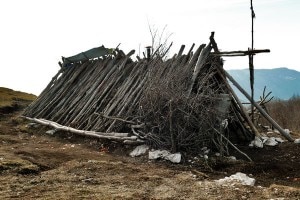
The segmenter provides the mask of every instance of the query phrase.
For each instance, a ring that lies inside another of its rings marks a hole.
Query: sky
[[[58,64],[62,56],[66,57],[103,45],[110,48],[114,48],[121,42],[120,48],[126,53],[135,48],[137,54],[141,53],[147,45],[151,45],[151,35],[148,27],[163,33],[163,37],[169,37],[169,41],[174,43],[170,52],[171,56],[177,52],[182,44],[186,45],[186,53],[194,42],[197,46],[208,43],[211,31],[215,31],[215,39],[221,51],[247,50],[251,45],[251,23],[250,0],[147,0],[64,0],[11,0],[0,2],[0,86],[31,93],[38,95],[47,85],[60,68]],[[298,60],[298,48],[300,44],[300,0],[253,0],[254,9],[256,16],[254,23],[254,49],[270,49],[272,53],[259,54],[254,57],[254,69],[285,67],[300,71],[300,64]],[[243,69],[248,67],[248,57],[230,58],[225,57],[224,69]]]

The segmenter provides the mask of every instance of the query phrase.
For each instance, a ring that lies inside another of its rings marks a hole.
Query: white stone
[[[296,140],[295,138],[294,143],[299,144],[300,144],[300,138],[297,139]]]
[[[150,148],[146,145],[139,145],[141,146],[137,146],[130,154],[131,157],[135,157],[140,156],[146,154],[146,153],[149,149]]]
[[[39,124],[32,122],[30,124],[29,122],[26,126],[26,128],[36,128],[40,125]]]
[[[164,157],[164,159],[171,161],[173,163],[180,163],[181,161],[181,154],[179,153],[173,153],[175,154],[170,154]]]
[[[51,135],[54,135],[57,130],[55,129],[51,129],[53,130],[49,130],[44,133]]]
[[[279,137],[275,137],[275,139],[276,141],[281,143],[285,141],[283,139]]]
[[[170,154],[170,152],[165,150],[156,150],[152,151],[149,151],[149,158],[150,160],[154,160],[160,158],[162,158]]]
[[[160,158],[171,161],[171,162],[176,163],[180,163],[181,161],[181,155],[180,153],[176,153],[172,154],[168,151],[166,150],[156,150],[152,151],[149,151],[149,157],[147,157],[151,160],[154,160]]]
[[[268,138],[266,142],[264,144],[268,146],[276,146],[278,143],[275,139],[274,137],[269,137],[271,138]]]
[[[264,128],[269,130],[270,128],[270,126],[263,126]]]
[[[229,176],[231,177],[226,177],[222,179],[216,180],[217,183],[222,184],[230,183],[234,182],[238,182],[242,184],[243,185],[247,185],[254,186],[255,182],[255,179],[253,178],[248,177],[246,174],[239,172],[236,173],[236,174]]]
[[[253,146],[251,147],[255,146],[253,147],[263,148],[263,144],[262,140],[258,137],[256,136],[254,140],[250,142],[252,143],[249,144],[250,147]]]
[[[237,160],[235,156],[229,156],[228,159],[236,161]]]
[[[270,138],[266,136],[262,136],[261,139],[263,144]]]
[[[215,153],[215,157],[216,155],[218,157],[222,155],[219,153]]]

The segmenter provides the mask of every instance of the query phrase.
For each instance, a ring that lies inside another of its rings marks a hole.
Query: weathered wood
[[[180,57],[182,54],[185,48],[185,45],[182,45],[177,55],[177,57]]]
[[[209,43],[201,52],[199,58],[195,67],[194,70],[190,86],[188,91],[188,95],[189,97],[195,84],[197,78],[200,72],[201,68],[205,65],[207,61],[207,57],[208,57],[211,51],[212,48]]]
[[[262,50],[257,49],[251,50],[252,49],[245,51],[239,50],[241,51],[229,51],[217,52],[213,52],[212,55],[223,56],[246,56],[253,55],[259,53],[268,53],[271,51],[268,49],[260,49]]]
[[[108,133],[92,131],[79,130],[74,128],[61,125],[55,122],[43,119],[32,118],[26,117],[24,115],[24,118],[37,123],[55,128],[57,130],[65,131],[70,132],[75,134],[80,135],[97,138],[101,139],[105,139],[122,141],[126,141],[130,140],[133,141],[137,141],[142,142],[135,136],[129,136],[128,137],[129,133],[120,133],[114,132]]]
[[[227,114],[237,122],[248,136],[250,131],[257,132],[247,119],[247,114],[244,113],[243,108],[237,97],[231,89],[225,76],[219,73],[218,68],[222,68],[222,62],[217,45],[213,39],[214,34],[212,32],[209,45],[202,44],[193,53],[194,43],[187,54],[183,54],[184,46],[182,46],[178,53],[169,59],[163,58],[167,51],[161,52],[161,45],[148,60],[140,58],[136,61],[131,60],[133,50],[126,55],[122,51],[117,49],[111,55],[102,57],[95,60],[89,60],[83,63],[78,63],[68,68],[63,66],[58,73],[37,100],[24,112],[25,116],[37,120],[43,124],[69,131],[86,136],[118,140],[128,143],[140,144],[147,140],[168,146],[174,150],[179,138],[183,138],[185,147],[191,143],[186,143],[186,139],[195,137],[204,142],[213,138],[224,151],[228,150],[228,142],[213,132],[210,127],[204,135],[199,123],[206,127],[209,122],[212,127],[220,126],[219,119],[213,115],[218,115],[222,111],[214,109],[216,98],[223,94],[229,94],[233,98]],[[152,113],[164,116],[158,120],[158,128],[155,120],[151,121],[146,117],[148,110],[142,110],[147,107],[147,102],[150,108],[157,106],[160,110]],[[188,119],[186,124],[190,124],[196,128],[191,130],[184,125],[179,128],[179,123],[175,123],[178,114],[185,113],[182,120]],[[210,118],[206,113],[206,109],[201,110],[201,105],[207,105],[214,112],[210,120],[202,124],[198,117]],[[166,137],[160,141],[155,141],[159,136],[156,130],[160,132],[164,122],[168,128],[165,132]],[[123,137],[114,134],[130,131]],[[182,112],[177,113],[176,108],[183,105]],[[249,122],[250,130],[245,127],[244,121]],[[179,98],[172,101],[172,105],[167,103],[174,97]],[[193,114],[196,119],[188,120]],[[198,110],[192,108],[196,105]],[[154,103],[151,95],[154,95]],[[184,132],[185,136],[179,134]],[[206,102],[196,102],[202,100]],[[202,131],[193,131],[198,129]]]

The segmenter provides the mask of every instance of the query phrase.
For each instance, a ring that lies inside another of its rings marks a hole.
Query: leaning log
[[[235,81],[231,75],[229,75],[225,70],[225,74],[226,76],[237,88],[259,111],[278,131],[288,140],[292,142],[295,140],[279,126],[265,111],[257,102],[253,101],[253,100],[247,92]]]

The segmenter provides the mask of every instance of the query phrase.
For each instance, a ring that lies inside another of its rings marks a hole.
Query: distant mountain
[[[259,98],[263,93],[264,86],[266,86],[266,92],[272,92],[272,96],[282,99],[286,100],[290,98],[294,95],[300,95],[300,71],[293,70],[286,68],[276,68],[274,69],[255,69],[254,75],[255,81],[254,87],[255,95],[254,93],[255,99],[259,99]],[[249,71],[248,69],[244,69],[240,70],[226,70],[250,95]],[[239,97],[243,100],[247,100],[241,93],[237,92],[237,89],[234,87]]]

